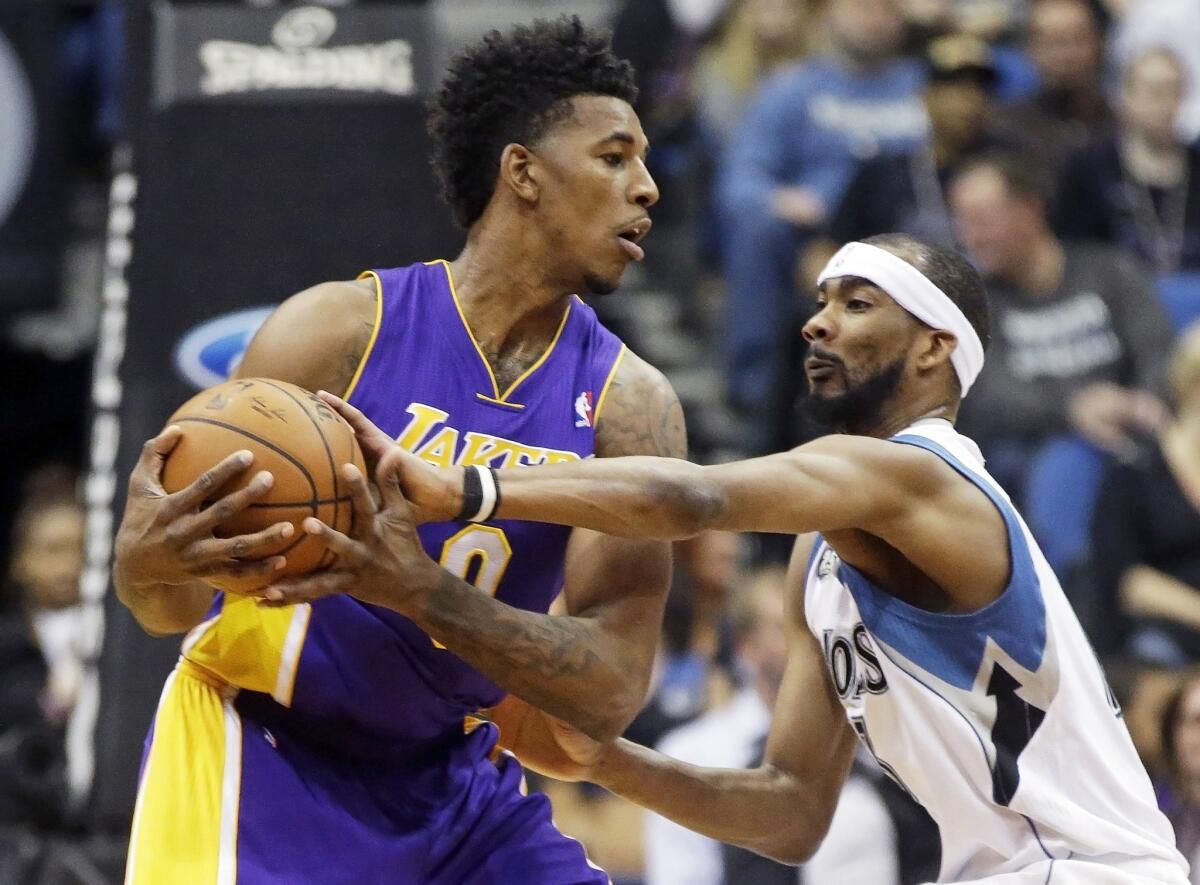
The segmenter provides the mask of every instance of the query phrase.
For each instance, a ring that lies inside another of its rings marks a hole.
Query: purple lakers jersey
[[[596,423],[624,347],[617,338],[601,326],[592,310],[573,296],[547,352],[507,389],[500,389],[465,319],[445,260],[367,273],[377,287],[377,314],[373,338],[345,397],[386,433],[431,464],[512,467],[588,458],[594,452]],[[433,740],[460,726],[464,715],[499,702],[504,692],[401,615],[342,595],[278,610],[259,608],[252,600],[219,596],[209,617],[184,640],[184,657],[234,687],[272,697],[274,711],[352,745],[411,745]],[[568,528],[539,523],[496,520],[484,524],[440,523],[420,527],[421,540],[431,558],[485,593],[517,608],[545,612],[562,587]]]

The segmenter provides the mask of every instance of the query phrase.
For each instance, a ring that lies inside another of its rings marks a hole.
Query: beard
[[[814,355],[840,365],[846,378],[846,388],[843,392],[829,396],[821,396],[810,392],[804,401],[804,411],[818,423],[836,432],[863,433],[877,426],[880,422],[884,405],[891,399],[898,389],[902,380],[905,361],[903,357],[863,379],[852,381],[842,360],[827,353],[822,352]]]

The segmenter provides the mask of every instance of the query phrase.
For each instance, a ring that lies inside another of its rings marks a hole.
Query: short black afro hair
[[[493,30],[453,60],[443,84],[431,102],[428,129],[433,141],[432,165],[458,222],[467,228],[480,217],[492,195],[503,148],[510,143],[533,145],[554,122],[567,118],[570,98],[581,95],[609,95],[634,104],[637,96],[633,66],[613,53],[608,33],[586,29],[577,16],[550,21],[538,20],[531,25],[514,27],[507,35]]]

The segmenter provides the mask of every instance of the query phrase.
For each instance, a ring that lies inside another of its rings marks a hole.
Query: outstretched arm
[[[507,470],[497,472],[502,498],[498,515],[504,518],[532,519],[576,525],[616,535],[669,538],[688,537],[706,529],[789,533],[877,527],[907,510],[913,501],[930,492],[931,456],[915,449],[862,436],[827,436],[790,451],[740,462],[710,466],[663,458],[623,458],[612,461],[553,465],[526,472]]]
[[[644,702],[670,574],[671,554],[667,543],[645,538],[612,538],[589,532],[575,532],[569,550],[564,590],[569,615],[556,617],[516,608],[485,594],[428,560],[406,525],[407,505],[388,486],[398,480],[387,464],[394,447],[357,410],[330,399],[355,425],[369,462],[380,459],[376,480],[395,505],[374,518],[394,523],[383,530],[395,538],[358,539],[371,547],[335,546],[346,543],[333,530],[311,519],[305,528],[321,536],[340,555],[336,568],[268,588],[264,596],[280,605],[340,592],[398,611],[413,620],[435,640],[507,690],[598,738],[610,738],[622,732]],[[604,461],[610,456],[645,452],[680,457],[687,448],[679,401],[662,375],[629,353],[618,370],[597,427],[597,452]],[[389,515],[396,507],[406,510],[403,518]],[[355,523],[370,524],[370,514]]]
[[[525,765],[557,778],[590,780],[646,808],[714,839],[737,845],[790,864],[807,859],[819,845],[827,829],[853,755],[854,736],[826,672],[821,649],[803,618],[803,582],[810,540],[798,541],[789,573],[789,661],[776,706],[763,765],[747,770],[707,768],[686,764],[625,740],[600,745],[512,699],[495,711],[503,745],[510,748]]]

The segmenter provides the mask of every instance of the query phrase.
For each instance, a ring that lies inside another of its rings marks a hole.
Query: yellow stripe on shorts
[[[165,684],[155,722],[151,748],[144,767],[136,801],[124,885],[185,885],[234,885],[237,877],[236,854],[241,768],[241,720],[233,706],[232,693],[185,660],[181,662]]]
[[[196,628],[183,643],[183,657],[235,687],[269,694],[284,707],[291,706],[297,671],[311,616],[311,606],[307,604],[279,608],[259,607],[252,598],[227,595],[218,615]]]

